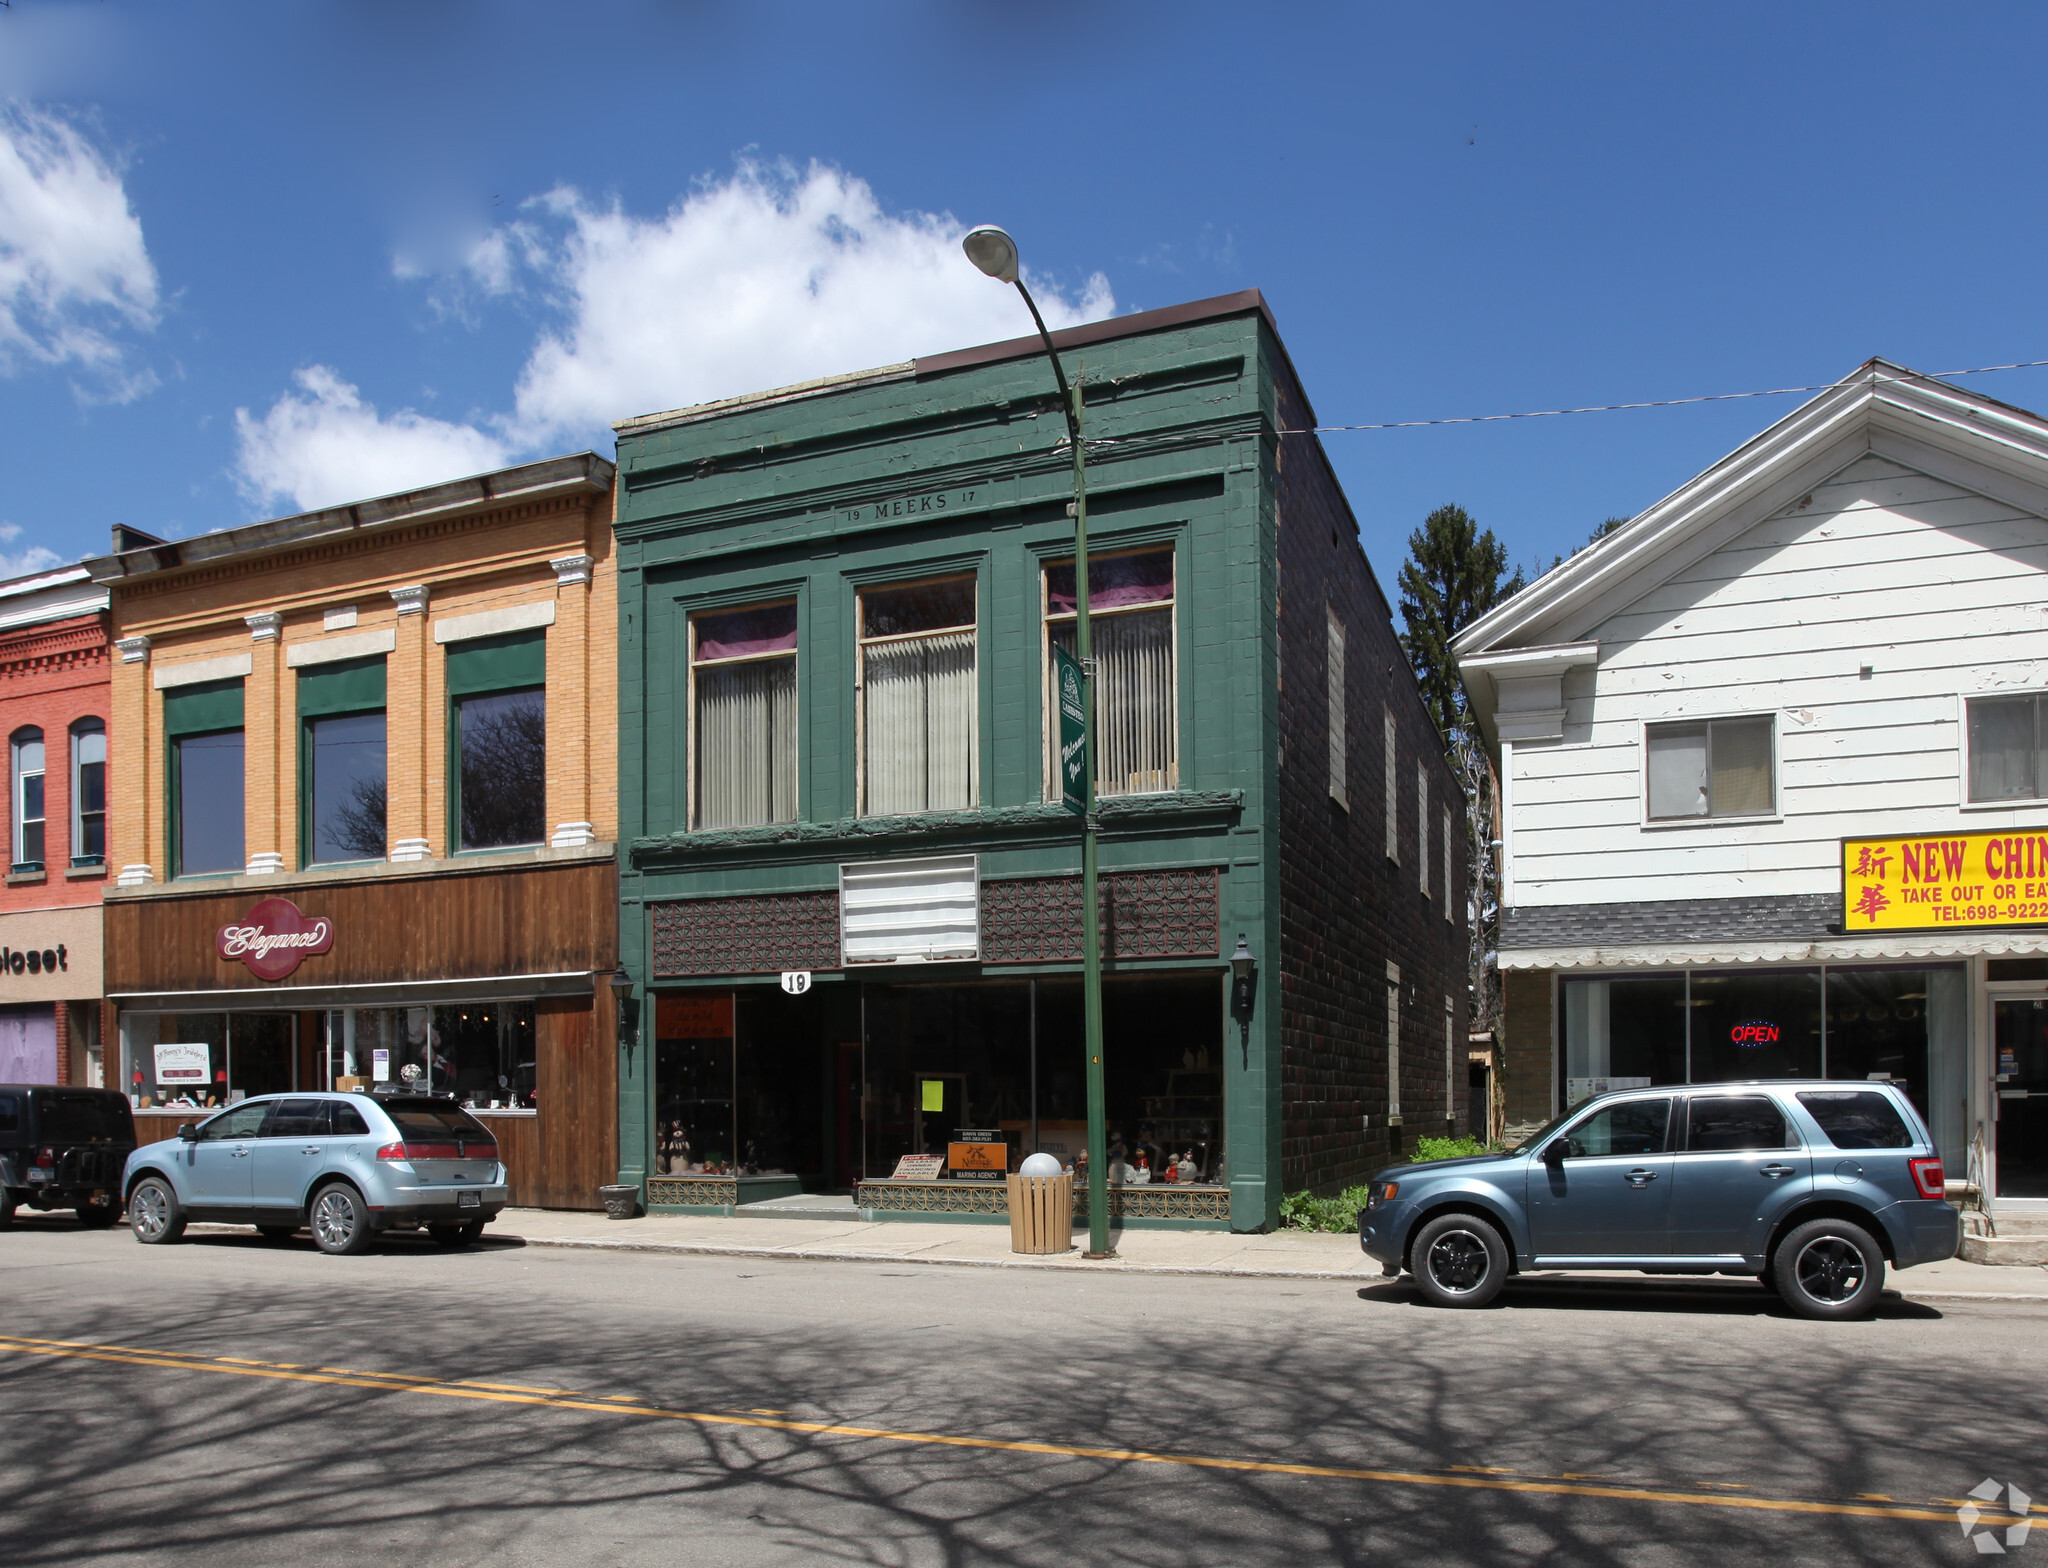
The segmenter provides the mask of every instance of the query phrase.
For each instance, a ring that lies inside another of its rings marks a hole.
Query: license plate
[[[30,1182],[46,1182],[51,1180],[53,1173],[47,1170],[31,1168],[27,1174]]]
[[[481,1193],[473,1191],[464,1191],[458,1194],[458,1208],[481,1208]]]

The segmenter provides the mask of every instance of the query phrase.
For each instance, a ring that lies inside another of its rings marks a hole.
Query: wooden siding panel
[[[613,1181],[618,1170],[616,1055],[609,1026],[613,1005],[608,986],[601,982],[595,999],[545,999],[537,1003],[538,1178],[532,1203],[548,1208],[595,1209],[603,1207],[598,1188]]]
[[[1835,890],[1837,841],[1846,834],[1995,826],[2008,812],[1962,811],[1961,700],[1972,693],[2041,688],[2048,652],[2048,521],[1878,458],[1866,458],[1611,617],[1591,634],[1603,648],[1598,668],[1565,679],[1565,741],[1515,745],[1511,756],[1515,903],[1522,905],[1806,894]],[[1643,723],[1744,711],[1777,713],[1779,739],[1778,820],[1649,827],[1641,822]]]

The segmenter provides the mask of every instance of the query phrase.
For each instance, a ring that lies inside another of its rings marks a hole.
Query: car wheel
[[[469,1224],[437,1224],[427,1226],[429,1238],[437,1245],[446,1248],[464,1248],[476,1237]]]
[[[75,1213],[81,1226],[88,1228],[106,1228],[116,1223],[122,1216],[121,1208],[111,1203],[89,1203],[76,1208]]]
[[[484,1233],[486,1221],[482,1219],[476,1219],[466,1223],[460,1227],[465,1244],[480,1240]]]
[[[12,1189],[0,1188],[0,1230],[12,1229],[17,1201]]]
[[[315,1244],[322,1252],[338,1256],[360,1252],[369,1244],[372,1233],[367,1210],[359,1193],[352,1186],[337,1182],[321,1189],[314,1198],[310,1212],[310,1226]]]
[[[1493,1225],[1475,1215],[1460,1213],[1441,1216],[1425,1225],[1411,1244],[1410,1269],[1425,1299],[1437,1306],[1474,1308],[1487,1304],[1498,1294],[1507,1276],[1509,1259],[1504,1241]]]
[[[186,1221],[175,1194],[169,1183],[158,1177],[149,1177],[138,1183],[130,1195],[128,1213],[130,1226],[138,1241],[145,1244],[167,1244],[177,1241],[184,1233]]]
[[[1874,1307],[1883,1287],[1884,1259],[1874,1239],[1858,1225],[1837,1219],[1818,1219],[1799,1226],[1784,1238],[1773,1257],[1771,1272],[1780,1298],[1797,1314],[1811,1319],[1837,1321],[1866,1316]]]
[[[257,1226],[259,1238],[269,1244],[281,1244],[289,1241],[295,1233],[295,1227],[287,1226]]]

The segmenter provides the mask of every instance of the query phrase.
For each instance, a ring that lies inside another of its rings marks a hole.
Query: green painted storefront
[[[619,427],[621,950],[637,996],[637,1043],[621,1057],[621,1182],[646,1184],[650,1207],[719,1206],[780,1191],[861,1189],[863,1207],[996,1208],[1001,1189],[879,1187],[901,1152],[944,1146],[954,1117],[1014,1131],[1028,1113],[1022,1052],[1035,1000],[1040,1125],[1073,1121],[1078,1066],[1078,828],[1047,783],[1045,673],[1060,561],[1071,563],[1071,465],[1047,367],[1034,344],[1015,342],[625,423]],[[1252,292],[1061,333],[1068,373],[1087,386],[1092,551],[1127,558],[1141,600],[1170,568],[1170,655],[1156,604],[1129,702],[1172,730],[1133,742],[1141,762],[1172,761],[1101,804],[1111,1118],[1137,1150],[1196,1179],[1126,1188],[1125,1221],[1263,1229],[1277,1224],[1281,1169],[1278,593],[1276,541],[1277,379],[1292,376],[1262,300]],[[980,934],[975,960],[843,964],[838,943],[842,868],[972,864]],[[1229,1013],[1227,956],[1242,933],[1262,967],[1248,1026]],[[921,617],[972,625],[888,644],[886,633]],[[809,994],[784,995],[781,971],[809,971]],[[782,1179],[740,1178],[750,1150]],[[738,810],[785,820],[706,826]],[[920,791],[945,809],[887,809]],[[723,746],[752,770],[733,785]],[[1147,1074],[1117,1086],[1119,1056]],[[723,669],[743,657],[784,663]]]

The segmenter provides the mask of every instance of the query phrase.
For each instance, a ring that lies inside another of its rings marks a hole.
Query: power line
[[[1844,383],[1829,383],[1699,396],[1497,414],[1284,429],[1279,434],[1312,434],[1403,429],[1496,422],[1601,412],[1657,408],[1806,393],[1829,390]],[[1872,381],[1899,382],[1910,380],[1941,379],[2000,371],[2048,366],[2048,359],[1941,372],[1912,376],[1875,376]]]

